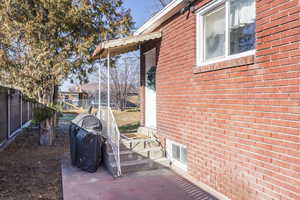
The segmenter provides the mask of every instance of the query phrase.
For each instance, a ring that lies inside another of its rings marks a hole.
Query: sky
[[[136,23],[136,28],[138,28],[145,23],[147,19],[151,16],[152,13],[151,13],[157,4],[158,0],[124,0],[124,7],[129,8],[130,8],[132,12],[131,13],[133,18]]]
[[[137,29],[145,23],[151,16],[154,11],[158,6],[157,2],[159,1],[157,0],[123,0],[124,5],[122,5],[126,8],[132,9],[131,10],[131,14],[135,23],[135,29]],[[63,91],[67,91],[69,87],[73,86],[72,85],[69,81],[65,81],[62,86],[61,89]]]

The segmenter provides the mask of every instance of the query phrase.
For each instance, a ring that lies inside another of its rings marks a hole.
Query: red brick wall
[[[195,15],[191,13],[188,19],[187,14],[175,16],[162,26],[163,36],[159,50],[157,72],[157,120],[158,132],[161,137],[171,139],[187,146],[188,150],[188,170],[189,174],[232,199],[245,199],[249,200],[264,199],[300,199],[300,63],[300,0],[257,0],[257,48],[256,55],[244,65],[236,65],[236,61],[232,63],[222,63],[229,68],[231,64],[236,67],[200,73],[195,69],[196,57],[196,32]],[[142,46],[142,53],[150,49],[154,42]],[[201,7],[207,0],[196,6]]]

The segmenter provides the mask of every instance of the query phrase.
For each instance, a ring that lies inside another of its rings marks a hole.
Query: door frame
[[[155,117],[156,123],[155,121],[156,126],[155,127],[151,127],[147,126],[146,107],[146,93],[147,81],[147,77],[146,75],[147,71],[146,60],[146,56],[151,53],[154,53],[155,57],[155,65],[157,68],[157,50],[155,47],[149,50],[144,53],[143,52],[144,60],[144,79],[143,81],[145,82],[144,91],[144,125],[146,128],[150,128],[155,129],[157,128],[157,110],[156,108],[155,114],[156,115]],[[156,107],[157,109],[157,98],[155,104]]]

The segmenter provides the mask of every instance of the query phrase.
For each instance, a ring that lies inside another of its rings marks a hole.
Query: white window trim
[[[186,165],[177,160],[173,158],[172,157],[172,144],[174,144],[180,147],[181,148],[185,148],[187,151],[187,147],[184,145],[173,141],[168,139],[166,139],[167,155],[167,157],[174,165],[182,170],[186,171],[188,170],[187,165],[186,163]]]
[[[224,4],[225,4],[226,14],[226,29],[229,29],[229,13],[230,15],[229,9],[230,1],[228,0],[216,0],[211,2],[205,6],[196,11],[196,27],[197,25],[196,32],[196,63],[198,67],[199,67],[216,63],[226,61],[243,57],[248,56],[255,55],[256,50],[251,50],[240,53],[239,54],[229,55],[230,44],[229,43],[229,31],[227,30],[225,34],[226,41],[225,42],[225,56],[220,58],[216,58],[208,61],[204,61],[204,45],[202,45],[204,36],[204,14],[215,9],[216,8]]]

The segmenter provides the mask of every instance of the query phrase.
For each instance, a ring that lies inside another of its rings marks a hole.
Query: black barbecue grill
[[[96,116],[89,114],[79,114],[72,122],[70,126],[69,132],[70,138],[70,148],[71,158],[72,164],[85,171],[90,172],[96,172],[101,162],[101,148],[103,140],[101,136],[102,127],[102,123]]]

